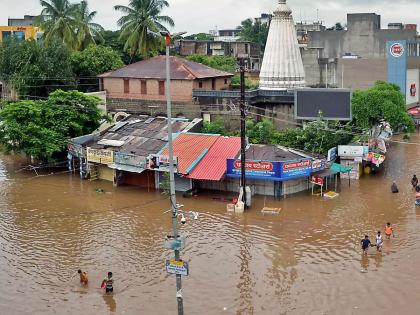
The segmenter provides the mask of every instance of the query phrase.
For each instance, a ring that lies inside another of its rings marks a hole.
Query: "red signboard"
[[[404,49],[403,45],[399,43],[396,43],[392,45],[390,49],[390,52],[392,56],[397,58],[402,56],[404,53]]]
[[[316,176],[312,175],[314,176],[311,176],[311,181],[312,183],[317,185],[322,186],[324,185],[324,178]]]
[[[292,170],[299,169],[312,166],[311,165],[311,161],[309,160],[306,160],[302,161],[294,162],[284,163],[283,166],[283,170],[287,171],[288,170]]]
[[[247,170],[251,170],[272,171],[273,169],[273,164],[269,162],[246,162],[245,165],[245,169]],[[240,169],[241,167],[241,163],[240,161],[236,161],[234,162],[234,166],[236,169]]]

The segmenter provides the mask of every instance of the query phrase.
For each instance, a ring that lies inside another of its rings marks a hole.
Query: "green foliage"
[[[245,78],[245,88],[248,89],[257,89],[259,86],[259,82],[257,81],[252,80],[249,78]],[[239,89],[240,87],[240,74],[233,76],[231,80],[231,85],[233,89]]]
[[[272,140],[272,137],[274,132],[274,128],[273,124],[270,120],[266,119],[264,119],[260,122],[256,123],[254,120],[250,119],[246,121],[246,127],[247,135],[249,139],[250,143],[257,144],[270,144]]]
[[[174,26],[174,22],[170,17],[161,15],[160,14],[164,8],[169,7],[169,3],[165,0],[131,0],[128,6],[116,5],[114,9],[124,14],[118,21],[118,24],[121,28],[120,38],[125,41],[124,50],[128,52],[133,56],[139,53],[144,57],[146,57],[150,54],[156,52],[162,48],[163,41],[162,36],[158,33],[161,31],[168,31],[165,25]]]
[[[213,68],[216,69],[227,72],[234,73],[236,70],[236,60],[234,57],[218,56],[212,56],[202,55],[194,54],[196,55],[191,55],[186,58],[187,60],[203,64]]]
[[[302,150],[313,153],[322,154],[326,154],[330,148],[340,145],[348,144],[352,139],[351,131],[349,126],[343,130],[339,129],[338,123],[329,123],[323,120],[319,120],[310,123],[303,129],[298,128],[288,129],[282,132],[277,132],[273,135],[272,140],[274,144],[279,144],[284,146]]]
[[[259,44],[264,51],[267,40],[269,30],[268,25],[259,21],[253,21],[252,19],[248,19],[241,22],[241,26],[237,27],[240,31],[240,39],[244,41],[248,41]]]
[[[132,56],[125,51],[124,50],[125,42],[120,38],[121,32],[119,31],[111,31],[107,30],[102,32],[101,35],[100,43],[104,46],[112,48],[112,49],[118,53],[123,62],[127,65],[141,60],[141,57],[137,55]]]
[[[41,0],[40,3],[43,8],[38,19],[38,24],[44,31],[44,39],[46,44],[49,45],[57,40],[64,43],[71,49],[82,50],[91,44],[95,44],[94,37],[100,37],[100,32],[104,29],[98,24],[92,22],[98,12],[95,11],[89,12],[87,1],[82,1],[79,3],[72,3],[68,0]]]
[[[219,118],[214,121],[210,122],[204,122],[202,130],[202,133],[209,134],[217,134],[224,135],[226,134],[225,127],[223,119]]]
[[[358,127],[367,129],[372,127],[382,120],[388,121],[394,130],[403,130],[414,131],[414,125],[406,110],[405,99],[398,86],[394,84],[381,81],[377,81],[373,87],[367,90],[361,90],[353,92],[352,107],[354,122]]]
[[[345,29],[340,22],[337,22],[335,25],[327,29],[328,30],[335,30],[340,31]]]
[[[12,38],[0,44],[0,78],[13,88],[23,97],[29,96],[46,97],[52,91],[58,88],[67,89],[75,88],[75,81],[70,60],[70,52],[64,44],[52,41],[50,45],[46,46],[32,40],[28,41],[22,41]]]
[[[59,90],[51,94],[49,98],[45,101],[22,101],[11,103],[6,103],[0,112],[0,118],[3,122],[0,126],[0,143],[6,152],[24,153],[39,160],[47,160],[52,158],[56,154],[65,151],[66,147],[66,143],[69,138],[77,137],[93,132],[99,125],[100,120],[103,118],[98,108],[99,99],[76,91],[66,92]]]
[[[78,81],[82,91],[98,91],[98,81],[96,76],[103,73],[123,67],[124,65],[118,53],[109,47],[91,45],[83,51],[72,53],[71,58],[73,72],[77,78],[83,78]]]
[[[197,33],[199,34],[194,34],[186,36],[182,39],[189,40],[207,41],[209,41],[213,40],[213,39],[209,34],[203,33]]]

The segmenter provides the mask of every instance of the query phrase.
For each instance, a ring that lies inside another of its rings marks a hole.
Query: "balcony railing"
[[[240,98],[240,90],[193,90],[193,97],[203,97],[224,98]],[[255,98],[259,96],[264,97],[294,97],[294,90],[278,90],[280,91],[272,90],[263,90],[255,89],[253,90],[247,90],[245,94],[246,98]]]

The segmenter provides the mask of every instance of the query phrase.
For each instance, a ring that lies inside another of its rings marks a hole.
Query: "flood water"
[[[243,215],[227,214],[225,202],[213,198],[224,196],[208,195],[190,199],[178,198],[184,209],[201,212],[198,221],[190,220],[180,229],[190,237],[182,256],[190,265],[190,276],[182,278],[185,314],[379,314],[385,312],[397,312],[401,314],[420,314],[420,207],[414,207],[414,194],[410,184],[411,175],[420,173],[420,136],[410,139],[419,145],[392,144],[387,167],[382,174],[363,178],[360,182],[342,182],[340,198],[324,201],[307,193],[280,201],[267,200],[267,206],[283,208],[279,216],[261,215],[264,199],[255,200],[252,209]],[[4,158],[0,166],[0,314],[176,314],[175,277],[165,273],[164,260],[173,254],[163,248],[163,240],[170,227],[169,203],[165,196],[129,187],[113,188],[110,183],[80,181],[77,175],[62,174],[33,178],[33,173],[16,172],[16,167],[9,158]],[[389,220],[394,226],[396,237],[385,242],[382,254],[377,254],[374,247],[366,257],[361,256],[360,240],[366,232],[374,241],[375,231],[382,230]],[[98,286],[108,271],[114,272],[115,292],[113,296],[105,296]],[[80,268],[89,272],[89,288],[80,287],[76,271]],[[401,192],[397,195],[390,194],[390,183],[395,179]],[[96,193],[97,188],[103,189],[106,193]]]

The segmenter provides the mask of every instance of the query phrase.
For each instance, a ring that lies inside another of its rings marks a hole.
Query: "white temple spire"
[[[305,74],[299,46],[298,45],[297,37],[291,9],[287,5],[285,0],[279,0],[279,6],[274,12],[270,27],[266,46],[262,65],[260,73],[260,89],[267,89],[278,90],[296,87],[303,87],[305,84]]]

